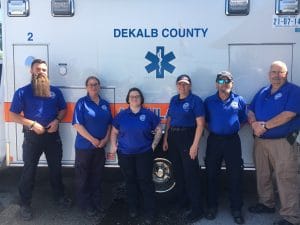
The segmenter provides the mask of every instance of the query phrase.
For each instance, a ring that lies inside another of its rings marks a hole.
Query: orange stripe
[[[165,123],[165,119],[169,104],[167,103],[147,103],[149,104],[144,104],[145,107],[150,109],[160,116],[162,120],[162,123]],[[68,123],[72,122],[73,113],[75,106],[76,103],[72,102],[68,102],[67,105],[67,112],[65,117],[62,122],[64,122]],[[128,108],[128,104],[124,103],[116,103],[114,104],[110,104],[111,109],[113,116],[117,113],[124,109]],[[5,102],[4,105],[4,121],[7,122],[12,122],[12,121],[9,115],[9,111],[11,104],[11,102]]]

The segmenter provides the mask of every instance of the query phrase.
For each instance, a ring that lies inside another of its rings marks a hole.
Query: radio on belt
[[[74,16],[74,0],[51,0],[51,10],[52,16],[57,17],[69,17]]]

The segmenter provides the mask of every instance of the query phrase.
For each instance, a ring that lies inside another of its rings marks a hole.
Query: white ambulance
[[[3,26],[3,71],[0,86],[0,112],[2,118],[0,122],[0,160],[5,162],[8,166],[22,166],[22,127],[11,121],[8,114],[13,95],[16,90],[30,81],[29,69],[33,59],[40,58],[48,61],[51,84],[60,87],[68,104],[68,113],[60,127],[64,150],[63,165],[72,166],[74,162],[74,147],[75,131],[71,126],[72,113],[76,100],[86,94],[84,83],[88,75],[97,75],[101,80],[103,97],[110,102],[114,114],[126,107],[125,97],[129,88],[134,87],[140,88],[144,92],[146,105],[157,113],[164,123],[170,97],[176,94],[175,80],[178,75],[187,74],[191,76],[193,84],[192,91],[203,99],[215,92],[215,78],[218,71],[230,70],[234,77],[234,91],[243,96],[248,104],[257,90],[268,83],[268,70],[272,61],[281,60],[287,63],[289,71],[289,81],[300,85],[300,0],[265,0],[261,1],[237,0],[117,0],[1,0]],[[165,191],[172,187],[172,174],[167,160],[158,159],[154,167],[154,178],[158,186],[158,191]],[[253,139],[250,128],[246,124],[240,132],[242,143],[244,164],[246,169],[253,169],[252,151]],[[206,132],[201,143],[199,158],[202,167],[205,153]],[[117,159],[108,157],[107,166],[117,166]],[[40,161],[40,165],[47,165],[43,156]]]

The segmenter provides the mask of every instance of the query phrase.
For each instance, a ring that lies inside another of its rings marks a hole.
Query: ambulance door
[[[268,73],[271,63],[276,60],[284,61],[287,64],[288,70],[292,72],[293,60],[293,43],[288,43],[284,44],[229,44],[229,69],[232,73],[234,78],[234,91],[245,98],[248,105],[256,93],[261,88],[269,84]],[[240,134],[242,146],[242,154],[245,167],[254,167],[253,160],[253,138],[251,128],[247,125],[241,129]],[[288,80],[292,81],[292,73],[290,72]]]
[[[23,86],[29,83],[31,78],[30,74],[30,70],[31,62],[35,59],[39,58],[45,60],[48,64],[49,58],[48,45],[44,44],[34,45],[25,45],[13,44],[13,57],[14,91]],[[17,158],[17,163],[23,163],[22,156],[22,148],[23,138],[22,125],[16,125],[16,152],[10,152],[16,160]],[[40,163],[45,161],[45,157],[42,155]]]

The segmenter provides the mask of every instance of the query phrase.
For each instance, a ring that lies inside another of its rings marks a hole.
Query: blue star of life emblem
[[[165,50],[164,46],[157,46],[156,49],[156,54],[151,53],[153,52],[148,51],[145,57],[145,58],[151,62],[146,66],[145,67],[145,68],[149,74],[155,70],[156,72],[156,78],[164,78],[164,71],[171,73],[175,70],[175,66],[169,63],[171,61],[175,59],[176,58],[173,52],[170,52],[165,55],[164,50],[165,52]]]

